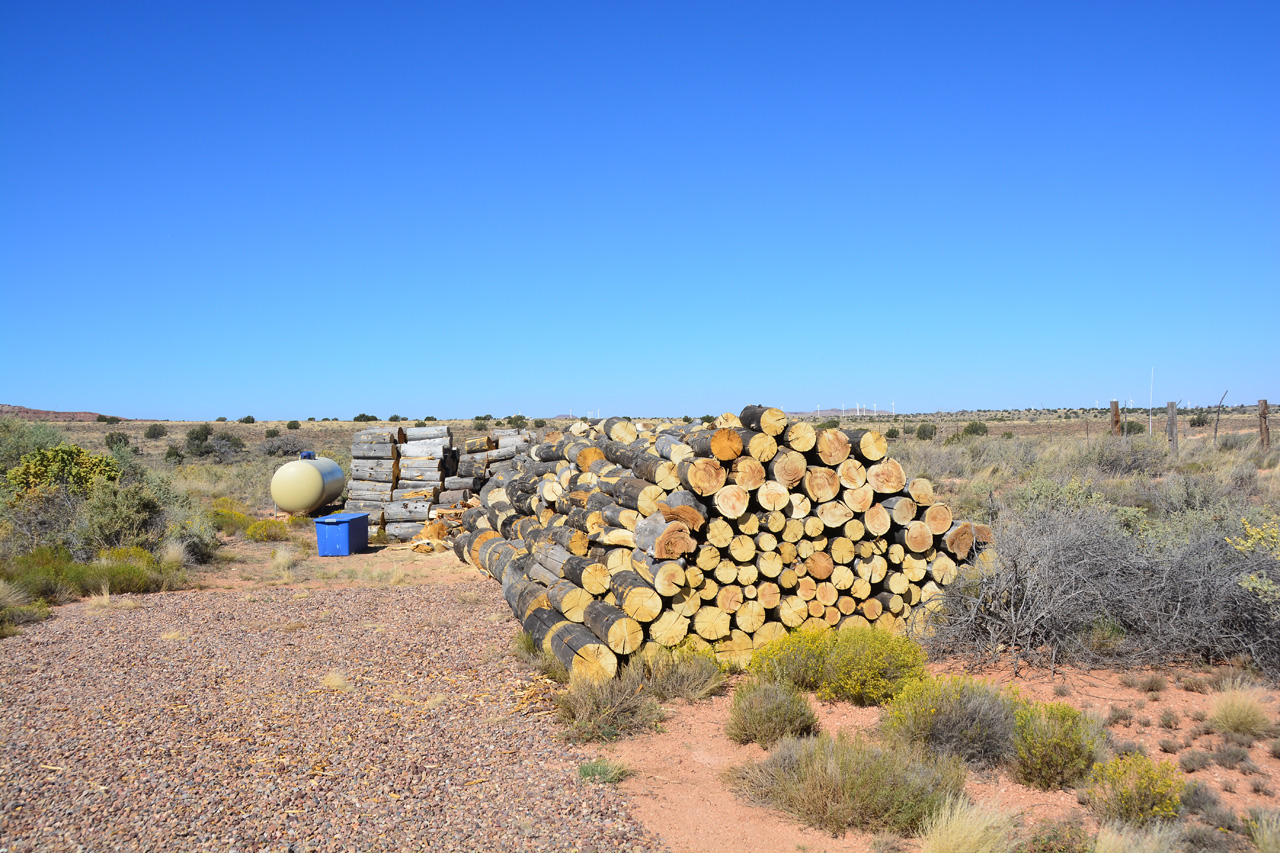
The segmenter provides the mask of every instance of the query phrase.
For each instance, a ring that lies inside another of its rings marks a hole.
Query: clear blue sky
[[[0,282],[3,310],[0,403],[165,418],[438,415],[583,412],[701,415],[760,401],[793,409],[894,402],[899,411],[1090,404],[1128,395],[1145,405],[1153,366],[1156,402],[1280,399],[1280,3],[372,3],[41,3],[0,4]]]

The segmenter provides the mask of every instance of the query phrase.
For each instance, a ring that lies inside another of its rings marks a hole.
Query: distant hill
[[[80,422],[95,422],[100,416],[98,412],[66,412],[31,409],[26,407],[0,404],[0,417],[11,417],[33,421]]]

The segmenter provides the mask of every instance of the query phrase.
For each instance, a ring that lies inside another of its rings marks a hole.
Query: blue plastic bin
[[[315,519],[318,556],[345,556],[366,550],[368,545],[368,513],[341,513]]]

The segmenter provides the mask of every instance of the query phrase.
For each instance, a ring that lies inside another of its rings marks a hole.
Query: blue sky
[[[360,411],[451,417],[508,413],[703,414],[762,401],[792,409],[891,402],[900,410],[1083,405],[1129,395],[1145,406],[1153,366],[1156,402],[1276,399],[1280,247],[1280,3],[1076,3],[938,4],[572,3],[39,3],[0,4],[0,281],[5,309],[0,403],[163,418],[351,416]]]

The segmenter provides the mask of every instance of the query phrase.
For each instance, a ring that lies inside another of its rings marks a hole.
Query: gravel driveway
[[[546,688],[507,653],[516,626],[495,587],[478,579],[467,583],[321,591],[185,592],[138,597],[136,609],[92,609],[84,602],[59,608],[56,617],[0,644],[0,851],[125,850],[231,850],[648,851],[662,846],[628,815],[626,804],[614,788],[580,782],[576,767],[596,753],[563,745],[540,696]],[[347,690],[322,687],[324,677],[338,671],[351,683]]]

